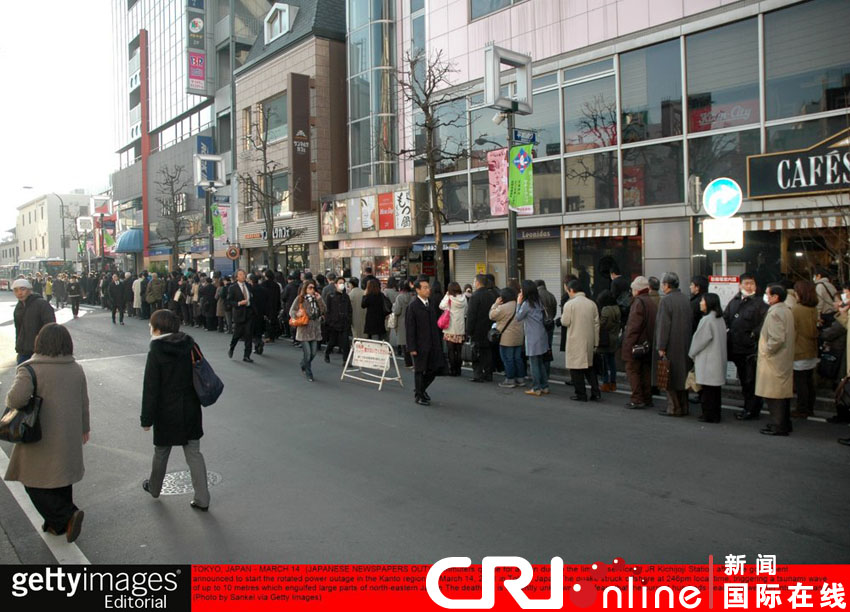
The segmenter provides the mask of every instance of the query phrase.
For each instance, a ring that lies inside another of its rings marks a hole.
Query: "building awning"
[[[117,253],[141,253],[143,250],[143,232],[141,228],[132,228],[123,232],[118,238],[114,251]]]
[[[812,229],[818,229],[842,227],[850,225],[850,210],[844,211],[833,209],[814,209],[808,210],[800,210],[765,213],[759,213],[740,215],[744,222],[744,231],[766,231]],[[704,218],[700,218],[699,223],[701,229]]]
[[[640,226],[639,221],[625,221],[619,222],[585,224],[569,225],[565,227],[565,238],[570,239],[608,237],[637,236],[640,232]]]
[[[471,247],[469,243],[479,236],[479,233],[474,233],[444,234],[442,238],[443,250],[467,250]],[[417,252],[424,251],[432,251],[436,250],[435,243],[435,237],[432,235],[427,235],[412,243],[413,251]]]

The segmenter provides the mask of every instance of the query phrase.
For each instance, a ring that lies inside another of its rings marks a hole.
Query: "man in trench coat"
[[[599,313],[596,305],[592,300],[588,299],[583,291],[581,281],[571,280],[567,286],[569,298],[562,311],[561,324],[567,331],[567,343],[566,366],[570,371],[575,392],[571,399],[575,401],[588,401],[585,386],[585,378],[590,386],[590,400],[601,400],[597,376],[593,368],[594,353],[599,341]]]
[[[659,303],[656,325],[656,348],[659,359],[669,360],[670,374],[667,388],[668,402],[667,409],[658,412],[664,416],[684,416],[688,414],[688,398],[685,386],[689,367],[688,353],[693,324],[693,314],[688,297],[682,293],[679,287],[679,276],[672,271],[663,275],[661,288],[664,295]]]
[[[764,435],[787,436],[791,431],[790,404],[786,399],[794,396],[793,383],[793,368],[795,344],[795,329],[793,316],[790,308],[785,304],[786,290],[778,284],[768,286],[766,293],[769,306],[759,338],[755,394],[764,399],[770,412],[772,423],[759,431]]]

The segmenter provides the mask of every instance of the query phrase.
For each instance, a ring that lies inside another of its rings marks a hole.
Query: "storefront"
[[[570,225],[564,227],[565,256],[564,273],[575,275],[582,284],[585,291],[589,296],[595,296],[610,286],[610,274],[613,267],[618,268],[623,276],[630,279],[644,273],[641,228],[640,221]]]
[[[323,199],[321,211],[321,271],[361,278],[369,267],[375,276],[384,282],[391,277],[402,277],[427,273],[427,260],[433,265],[433,258],[412,250],[413,240],[422,233],[426,212],[418,203],[424,201],[425,193],[422,185],[410,184],[385,185],[327,197]]]
[[[296,270],[310,270],[316,273],[319,260],[319,226],[318,217],[313,213],[297,213],[289,217],[276,220],[273,227],[272,247],[277,259],[277,270],[285,272]],[[239,224],[239,245],[242,249],[243,257],[240,264],[251,270],[258,270],[271,267],[266,228],[264,220]]]
[[[532,280],[544,280],[547,290],[555,296],[559,301],[563,290],[561,263],[563,259],[561,249],[561,231],[559,227],[549,227],[545,228],[523,229],[518,230],[518,248],[521,265],[520,269],[522,278]]]

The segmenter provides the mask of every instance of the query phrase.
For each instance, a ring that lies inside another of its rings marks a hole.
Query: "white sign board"
[[[739,292],[739,278],[736,276],[709,276],[709,292],[717,294],[720,300],[721,308],[725,310],[727,304]]]
[[[373,384],[378,384],[380,391],[385,381],[397,381],[403,388],[403,384],[393,348],[388,342],[356,338],[354,340],[340,379],[351,378]],[[391,365],[395,368],[395,376],[389,376]],[[379,371],[380,375],[365,371],[366,370],[374,370]]]
[[[732,218],[704,219],[702,223],[703,241],[703,246],[704,250],[731,250],[742,249],[744,244],[744,225],[742,217],[730,217]]]

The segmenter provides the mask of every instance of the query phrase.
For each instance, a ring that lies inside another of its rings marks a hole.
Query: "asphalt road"
[[[67,323],[88,378],[93,436],[85,449],[86,476],[75,488],[75,501],[87,514],[75,553],[91,563],[369,563],[373,562],[430,563],[447,556],[518,555],[543,564],[557,554],[569,562],[608,562],[616,556],[635,563],[706,563],[709,555],[745,554],[751,564],[758,554],[776,554],[779,563],[850,563],[850,532],[847,528],[850,450],[835,441],[850,434],[846,427],[798,421],[790,438],[760,436],[758,422],[737,423],[728,412],[720,425],[703,425],[694,415],[681,419],[661,418],[652,411],[625,411],[626,394],[606,394],[603,402],[578,404],[568,400],[572,388],[554,384],[551,396],[537,397],[463,379],[438,378],[429,391],[434,400],[430,408],[414,405],[412,372],[403,371],[405,389],[391,383],[382,391],[364,383],[339,380],[342,359],[336,354],[330,366],[317,357],[314,384],[306,381],[299,370],[300,351],[286,343],[272,344],[251,365],[226,357],[226,335],[190,329],[227,387],[219,403],[206,409],[201,448],[216,479],[209,514],[189,508],[190,493],[152,499],[140,489],[152,457],[151,435],[139,426],[141,383],[149,336],[146,322],[128,318],[126,326],[112,326],[108,313],[97,309]],[[0,563],[49,563],[69,548],[39,534],[6,485],[0,485]],[[6,391],[13,375],[12,296],[0,295],[0,354],[4,355],[0,379]],[[168,472],[186,470],[181,451],[174,449]]]

